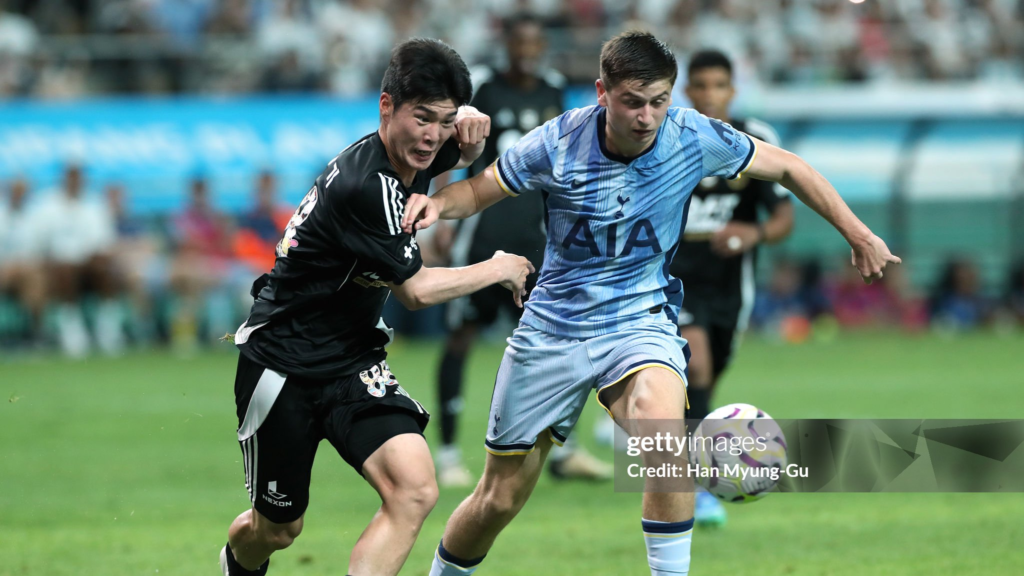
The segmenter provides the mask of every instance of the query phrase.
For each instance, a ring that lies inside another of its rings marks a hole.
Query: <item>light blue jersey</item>
[[[670,108],[651,149],[631,160],[609,153],[604,143],[605,109],[594,106],[567,112],[530,132],[496,161],[495,175],[502,188],[512,196],[527,192],[544,194],[549,229],[544,265],[523,316],[521,323],[554,336],[583,339],[618,332],[649,321],[653,313],[674,323],[683,295],[681,282],[669,275],[669,268],[680,237],[693,188],[706,176],[738,177],[751,165],[757,149],[750,137],[691,109]]]

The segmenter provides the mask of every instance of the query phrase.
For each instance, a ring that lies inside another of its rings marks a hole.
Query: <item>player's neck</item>
[[[610,126],[605,124],[605,133],[604,144],[608,152],[620,157],[631,160],[639,156],[651,146],[652,142],[638,144],[630,141],[620,142],[617,139]]]
[[[389,162],[395,170],[404,186],[409,187],[415,178],[417,170],[401,162],[393,153],[389,143],[386,131],[383,124],[378,129],[378,134],[384,146]]]

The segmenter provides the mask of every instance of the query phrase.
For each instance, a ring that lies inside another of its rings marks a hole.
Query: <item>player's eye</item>
[[[450,120],[442,122],[442,124],[445,128],[449,128],[453,126],[454,124],[454,120]]]
[[[421,116],[417,116],[416,119],[421,125],[429,124],[429,120],[425,117]]]

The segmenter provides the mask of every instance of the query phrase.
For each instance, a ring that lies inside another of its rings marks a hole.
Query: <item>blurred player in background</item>
[[[44,267],[38,258],[38,247],[28,202],[28,183],[19,177],[10,183],[7,198],[0,198],[0,261],[0,294],[11,294],[30,316],[26,341],[33,346],[43,344],[43,314],[47,299]]]
[[[739,336],[746,329],[754,303],[756,252],[758,244],[780,242],[789,235],[793,226],[793,208],[788,191],[772,182],[747,178],[731,180],[713,176],[702,180],[694,190],[681,242],[670,267],[671,274],[683,282],[685,295],[678,319],[680,334],[689,344],[691,355],[688,365],[688,419],[701,420],[709,414],[711,396],[717,382],[728,365]],[[695,53],[688,66],[686,94],[696,110],[707,117],[716,119],[769,144],[780,146],[778,136],[770,126],[757,120],[730,117],[729,110],[735,93],[732,64],[722,52],[711,50]],[[725,522],[725,510],[718,498],[700,490],[696,498],[695,519],[697,523],[720,524]],[[770,215],[763,223],[758,219],[761,209]]]
[[[217,209],[212,201],[208,181],[204,176],[197,176],[190,181],[189,202],[173,219],[172,226],[175,250],[170,273],[170,285],[175,295],[175,308],[171,329],[172,346],[180,352],[186,353],[194,351],[200,341],[200,322],[205,319],[209,325],[214,307],[208,305],[210,295],[229,283],[234,273],[238,272],[232,249],[232,223],[230,217]],[[208,329],[205,334],[223,334],[223,331]]]
[[[574,426],[592,389],[617,423],[633,436],[652,435],[662,422],[682,423],[685,413],[686,351],[676,323],[683,295],[680,280],[670,277],[668,268],[680,238],[692,191],[703,178],[713,176],[736,178],[742,175],[783,183],[839,230],[852,247],[852,261],[866,280],[880,278],[887,263],[900,261],[849,209],[829,183],[802,159],[689,109],[669,107],[678,67],[670,48],[646,32],[627,32],[607,41],[602,50],[597,92],[599,105],[569,111],[528,134],[481,174],[451,185],[431,197],[411,199],[402,223],[405,230],[424,229],[439,218],[465,218],[509,196],[544,193],[549,225],[545,265],[518,327],[511,338],[496,379],[485,443],[487,454],[484,474],[473,493],[454,511],[433,559],[430,576],[467,576],[477,569],[498,536],[529,499],[552,444],[563,441]],[[648,476],[643,497],[641,527],[653,576],[689,573],[694,497],[677,478],[666,482]],[[645,465],[686,465],[686,455],[643,454]]]
[[[526,278],[534,269],[524,257],[501,253],[482,263],[458,269],[424,267],[416,239],[399,227],[408,198],[426,193],[434,176],[454,168],[466,167],[481,154],[490,119],[467,106],[472,94],[469,71],[456,52],[440,41],[413,39],[398,46],[385,73],[379,98],[380,128],[347,147],[326,166],[293,215],[276,250],[274,268],[253,283],[254,305],[233,339],[240,350],[235,386],[238,435],[252,507],[237,517],[230,527],[228,544],[220,552],[224,576],[266,574],[271,554],[290,545],[302,530],[313,462],[320,440],[327,439],[343,459],[377,491],[383,504],[353,548],[346,574],[353,576],[390,576],[398,573],[438,495],[431,453],[422,435],[430,415],[404,391],[388,367],[385,348],[394,336],[380,314],[392,292],[405,307],[415,310],[453,299],[497,283],[509,288],[517,304],[525,294]]]
[[[486,66],[473,71],[474,91],[473,106],[492,118],[491,134],[482,154],[468,169],[470,177],[482,172],[529,131],[560,114],[564,108],[564,78],[557,72],[541,67],[546,45],[542,23],[532,15],[520,14],[506,20],[503,27],[507,47],[508,69],[500,71]],[[494,324],[503,309],[517,322],[522,312],[499,286],[493,286],[451,303],[449,307],[450,333],[438,374],[438,390],[441,415],[440,429],[442,444],[437,457],[438,481],[441,486],[470,486],[475,480],[463,465],[456,439],[458,417],[463,405],[462,394],[465,361],[472,345],[482,330]],[[539,270],[542,264],[546,233],[543,197],[532,195],[501,210],[485,211],[460,223],[451,251],[451,265],[458,266],[484,261],[499,250],[526,256]],[[568,443],[551,455],[550,468],[555,477],[601,479],[611,478],[611,466],[598,460],[581,448]],[[532,290],[536,280],[536,273],[528,278],[528,290]]]
[[[111,255],[116,243],[116,228],[114,219],[104,199],[87,195],[82,167],[70,163],[65,169],[62,185],[53,190],[41,193],[43,198],[33,213],[33,227],[49,271],[47,283],[48,291],[59,303],[57,315],[60,345],[65,354],[72,357],[83,357],[92,346],[82,307],[82,296],[86,291],[94,293],[99,297],[94,323],[96,343],[103,353],[113,355],[121,352],[124,345],[124,315],[120,298],[123,291]]]

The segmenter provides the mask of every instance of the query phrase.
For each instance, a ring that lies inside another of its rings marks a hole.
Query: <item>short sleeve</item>
[[[461,150],[457,142],[454,138],[449,138],[440,148],[435,158],[428,169],[429,173],[432,178],[450,170],[457,165],[461,157]]]
[[[759,181],[757,191],[758,202],[772,213],[777,205],[791,200],[791,193],[781,184],[765,181]],[[781,147],[781,140],[777,132],[771,125],[757,119],[749,118],[746,121],[745,130],[749,135],[773,146]]]
[[[756,154],[756,146],[751,138],[727,124],[705,116],[693,110],[687,110],[687,126],[695,129],[703,156],[704,177],[718,176],[733,179],[738,178],[750,167]]]
[[[371,269],[385,281],[400,284],[417,273],[423,265],[419,247],[414,237],[401,231],[401,222],[405,206],[405,195],[398,180],[391,176],[376,172],[369,175],[360,186],[350,190],[329,191],[332,199],[332,209],[343,230],[342,246],[359,259],[361,265]]]
[[[554,140],[554,134],[557,129],[559,119],[556,118],[534,129],[503,153],[495,163],[494,173],[498,183],[505,192],[512,196],[517,196],[523,192],[537,190],[549,179],[552,169],[552,164],[548,140]]]

